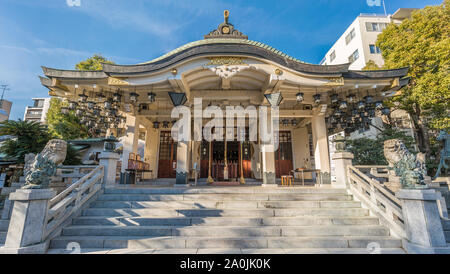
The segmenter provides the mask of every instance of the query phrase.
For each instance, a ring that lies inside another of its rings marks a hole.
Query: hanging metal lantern
[[[99,116],[100,114],[100,109],[99,108],[95,108],[93,109],[93,113],[95,116]]]
[[[346,101],[340,101],[339,103],[339,107],[342,111],[343,110],[347,109],[348,105]]]
[[[347,97],[348,102],[350,103],[354,103],[356,100],[356,96],[353,94],[349,94]]]
[[[376,103],[375,101],[375,109],[379,110],[383,108],[383,103],[381,101],[377,101]]]
[[[73,101],[69,101],[69,106],[68,106],[70,110],[75,110],[78,104],[77,103]]]
[[[315,104],[319,104],[321,101],[321,94],[316,94],[313,96],[314,102]]]
[[[374,103],[373,102],[373,96],[369,95],[368,95],[364,97],[365,102],[368,104]]]
[[[156,94],[152,92],[150,92],[146,95],[148,96],[148,100],[152,103],[155,102],[156,98]]]
[[[112,108],[108,110],[107,113],[108,116],[116,116],[117,110],[114,108]]]
[[[95,103],[92,101],[88,101],[87,103],[87,107],[89,110],[93,110],[94,106],[95,108]]]
[[[165,128],[168,128],[169,126],[169,122],[167,121],[163,121],[162,125],[164,129]]]
[[[130,94],[130,101],[133,103],[137,102],[137,99],[139,96],[140,95],[134,92],[133,92],[131,93]]]
[[[88,96],[84,94],[85,90],[84,92],[84,89],[82,94],[79,95],[79,101],[83,103],[85,103],[87,100]]]
[[[68,114],[69,114],[69,108],[67,107],[61,107],[61,113],[65,115]]]
[[[156,122],[153,122],[153,128],[158,129],[159,129],[160,123],[158,121],[154,121]]]
[[[283,119],[282,121],[282,125],[286,127],[287,125],[288,127],[289,121],[287,119]]]
[[[389,115],[390,113],[390,108],[388,107],[383,107],[381,110],[382,114],[385,115]]]
[[[293,127],[297,126],[298,122],[296,119],[292,119],[291,122],[292,126],[295,126]]]
[[[337,103],[339,99],[338,94],[333,94],[329,97],[331,98],[331,103],[333,104]]]
[[[297,102],[301,103],[302,101],[303,103],[304,97],[304,93],[300,92],[296,94],[296,98]]]
[[[112,108],[112,102],[110,98],[108,99],[104,102],[104,108],[108,110]]]
[[[113,102],[117,102],[117,103],[121,101],[121,97],[122,97],[120,93],[116,92],[117,93],[114,93],[112,98]]]
[[[95,97],[100,101],[101,101],[105,99],[106,97],[102,92],[104,91],[102,91]]]
[[[365,104],[364,101],[359,101],[357,104],[357,108],[361,110],[365,108]]]

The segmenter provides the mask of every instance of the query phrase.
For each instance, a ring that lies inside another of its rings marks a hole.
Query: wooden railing
[[[44,239],[46,239],[70,217],[74,213],[81,208],[82,208],[85,203],[102,188],[102,185],[104,173],[104,166],[95,166],[95,168],[87,174],[72,184],[71,185],[49,201],[46,220],[46,227],[44,231]]]
[[[403,220],[403,216],[401,202],[397,197],[388,190],[379,182],[375,179],[371,178],[354,166],[349,166],[347,171],[349,180],[349,188],[353,195],[358,199],[375,214],[379,217],[381,221],[393,231],[393,233],[402,238],[406,237]]]

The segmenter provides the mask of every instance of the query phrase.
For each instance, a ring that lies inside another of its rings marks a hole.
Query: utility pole
[[[385,3],[385,0],[383,0],[383,3],[384,13],[386,17],[387,15]]]
[[[2,84],[4,85],[0,85],[0,89],[2,90],[2,93],[0,101],[0,108],[2,108],[3,104],[3,99],[5,91],[11,90],[9,89],[7,84]]]

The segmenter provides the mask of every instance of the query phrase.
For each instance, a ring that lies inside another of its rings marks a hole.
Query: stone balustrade
[[[72,219],[80,214],[81,210],[85,208],[102,193],[106,184],[111,185],[115,183],[115,176],[111,176],[115,171],[118,158],[117,154],[110,152],[104,152],[99,156],[104,160],[97,166],[83,166],[59,167],[57,172],[56,177],[74,179],[70,185],[58,194],[52,189],[19,189],[10,195],[10,200],[14,202],[12,213],[6,240],[4,247],[0,248],[0,253],[45,253],[48,248],[49,240],[61,234],[62,228],[70,223]]]
[[[391,232],[396,236],[402,238],[403,248],[409,253],[441,253],[450,254],[450,248],[446,241],[442,223],[448,220],[448,215],[445,206],[445,201],[440,192],[429,185],[419,189],[401,189],[395,194],[384,185],[385,179],[389,178],[386,166],[353,166],[351,163],[352,156],[347,152],[333,157],[337,165],[348,172],[342,172],[337,174],[337,181],[341,186],[344,182],[349,192],[374,214],[379,217],[382,224],[390,228]]]

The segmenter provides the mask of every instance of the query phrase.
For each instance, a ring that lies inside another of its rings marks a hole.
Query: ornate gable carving
[[[219,25],[218,28],[212,31],[208,34],[204,36],[205,39],[220,38],[244,39],[248,39],[248,36],[245,35],[239,31],[233,28],[235,27],[230,23],[228,21],[229,16],[230,12],[228,10],[224,10],[224,22]]]

